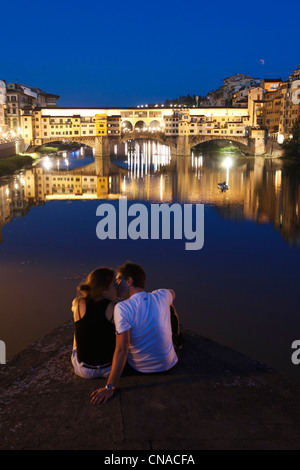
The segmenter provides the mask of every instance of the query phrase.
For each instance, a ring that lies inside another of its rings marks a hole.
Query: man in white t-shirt
[[[145,282],[145,272],[139,265],[132,263],[126,263],[118,269],[117,279],[119,290],[119,296],[126,299],[115,306],[114,313],[114,319],[116,330],[116,346],[111,370],[106,387],[93,391],[91,400],[93,404],[106,403],[111,397],[124,369],[126,362],[134,369],[143,373],[152,373],[166,371],[172,368],[179,361],[173,345],[170,312],[170,307],[175,297],[174,291],[169,289],[161,289],[148,293],[144,290]]]

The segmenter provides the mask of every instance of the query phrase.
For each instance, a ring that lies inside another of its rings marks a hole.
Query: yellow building
[[[264,124],[267,129],[269,134],[278,134],[279,131],[281,131],[280,127],[280,123],[282,108],[282,100],[283,94],[281,86],[280,88],[274,91],[270,91],[265,93],[264,100],[263,112],[264,118]]]
[[[97,177],[97,195],[98,197],[102,197],[108,195],[108,178],[106,177]]]
[[[96,135],[99,136],[107,136],[107,115],[105,114],[96,114],[95,117],[96,131]]]
[[[263,79],[261,82],[261,87],[267,92],[271,92],[277,90],[282,84],[283,83],[281,78],[277,79]]]
[[[289,76],[287,81],[273,84],[274,91],[265,91],[263,108],[264,114],[264,119],[263,126],[267,129],[268,133],[281,143],[291,135],[293,125],[300,115],[300,67]]]

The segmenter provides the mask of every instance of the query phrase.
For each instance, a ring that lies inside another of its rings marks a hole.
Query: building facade
[[[8,83],[6,92],[7,98],[6,114],[7,130],[17,133],[21,132],[21,122],[20,113],[23,108],[27,106],[31,106],[56,107],[59,96],[47,93],[38,88],[35,88],[27,85],[12,83]]]
[[[5,80],[0,80],[0,137],[1,139],[1,135],[6,132],[6,120],[5,116],[6,96],[6,85]]]
[[[267,130],[269,135],[281,143],[286,139],[291,138],[292,129],[295,122],[300,116],[300,67],[292,72],[286,81],[282,81],[281,79],[271,81],[271,80],[266,81],[264,86],[266,86],[264,95],[263,116],[263,125]]]

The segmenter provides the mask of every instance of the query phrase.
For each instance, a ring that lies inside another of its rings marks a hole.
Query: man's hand
[[[124,368],[126,362],[130,340],[130,329],[124,332],[116,335],[116,345],[112,363],[112,366],[110,374],[108,378],[108,384],[116,386],[120,378]],[[106,387],[95,390],[91,395],[91,403],[94,404],[106,403],[113,395],[113,391],[109,390]]]
[[[104,387],[94,391],[91,395],[91,402],[93,405],[102,403],[105,404],[113,395],[114,391],[106,390],[108,389]]]

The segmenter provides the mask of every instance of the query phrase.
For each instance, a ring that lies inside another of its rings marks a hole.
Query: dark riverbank
[[[138,450],[158,451],[163,450],[190,451],[214,449],[269,449],[300,449],[300,407],[299,402],[300,382],[289,378],[231,349],[218,344],[189,331],[184,331],[184,345],[178,365],[170,374],[122,377],[119,390],[111,401],[105,405],[95,406],[90,405],[90,393],[106,383],[104,379],[86,381],[75,376],[72,370],[70,360],[73,327],[72,322],[68,322],[36,343],[31,345],[5,365],[0,366],[1,416],[0,425],[2,438],[0,449],[44,449],[57,450],[61,449]]]
[[[5,176],[13,175],[15,172],[25,167],[31,167],[33,162],[34,162],[34,158],[28,155],[14,155],[12,156],[0,159],[0,177]]]

